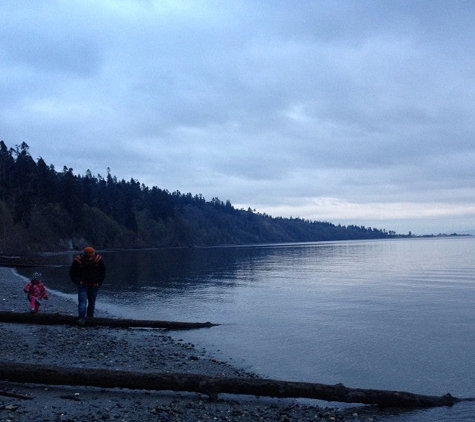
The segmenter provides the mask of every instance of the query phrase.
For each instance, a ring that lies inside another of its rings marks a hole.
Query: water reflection
[[[335,262],[341,262],[352,258],[359,243],[355,242],[346,248],[340,241],[312,244],[291,244],[237,247],[156,249],[102,252],[107,269],[107,275],[103,290],[113,293],[128,291],[136,292],[142,289],[151,289],[172,290],[181,289],[192,291],[211,284],[215,287],[230,288],[241,282],[260,282],[262,274],[286,271],[291,270],[297,272],[305,271],[310,263],[315,271],[315,262],[324,271],[335,270]],[[68,293],[72,288],[68,284],[69,276],[68,272],[75,253],[49,254],[44,258],[50,266],[41,268],[45,278],[54,289]],[[29,277],[30,270],[19,268],[19,273]],[[366,246],[361,245],[365,251]]]

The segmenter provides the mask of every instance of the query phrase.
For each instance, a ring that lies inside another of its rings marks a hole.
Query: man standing
[[[105,278],[105,266],[103,262],[102,256],[95,252],[92,247],[86,247],[81,254],[76,256],[70,268],[70,275],[71,279],[78,287],[78,324],[85,325],[86,317],[91,318],[94,316],[95,304],[99,288],[102,285]]]

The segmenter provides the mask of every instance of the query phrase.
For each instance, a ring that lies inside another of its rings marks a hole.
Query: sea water
[[[331,384],[342,383],[349,387],[407,391],[421,394],[442,395],[448,392],[457,397],[475,397],[475,237],[437,237],[404,239],[306,243],[232,247],[165,249],[107,252],[102,253],[108,270],[106,281],[99,294],[98,305],[127,318],[211,322],[221,325],[212,328],[181,332],[172,335],[205,348],[218,357],[262,376],[277,379]],[[461,403],[453,407],[401,413],[392,416],[397,421],[475,421],[475,404]],[[42,269],[47,287],[68,294],[74,294],[74,285],[69,281],[68,268],[74,254],[53,254],[47,258],[55,266]]]

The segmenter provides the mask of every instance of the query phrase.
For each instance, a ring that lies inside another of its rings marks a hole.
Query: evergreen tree
[[[30,250],[55,250],[73,247],[78,249],[90,243],[99,248],[181,246],[211,246],[215,245],[314,241],[395,237],[395,232],[353,225],[347,227],[326,222],[310,221],[298,218],[276,218],[251,210],[236,210],[229,200],[223,201],[215,196],[209,202],[200,194],[182,193],[178,191],[171,193],[155,186],[150,188],[133,179],[128,182],[116,178],[107,167],[107,177],[95,176],[87,169],[85,176],[75,175],[72,168],[64,166],[62,172],[58,172],[41,158],[35,162],[29,152],[29,147],[25,142],[10,149],[0,140],[0,251],[24,248]]]

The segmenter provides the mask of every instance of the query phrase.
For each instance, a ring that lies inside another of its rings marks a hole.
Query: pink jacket
[[[48,295],[45,288],[44,284],[40,282],[38,283],[29,282],[24,288],[24,292],[28,294],[28,298],[33,297],[37,299],[48,299]]]

